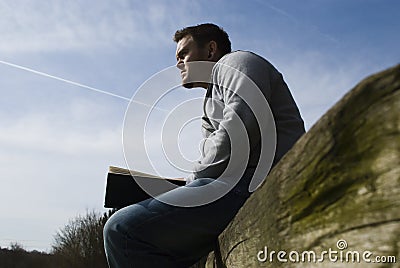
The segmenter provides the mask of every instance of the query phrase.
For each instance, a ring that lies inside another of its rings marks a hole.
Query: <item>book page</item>
[[[182,181],[186,181],[182,178],[167,178],[161,177],[154,175],[141,172],[137,171],[131,170],[124,168],[112,166],[110,166],[109,169],[109,173],[119,174],[124,175],[130,175],[134,176],[150,178],[163,179],[177,180]]]

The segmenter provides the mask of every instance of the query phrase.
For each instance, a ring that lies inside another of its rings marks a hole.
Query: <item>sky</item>
[[[49,251],[56,232],[67,224],[70,219],[89,210],[105,212],[103,207],[106,173],[110,165],[126,167],[123,140],[124,126],[136,127],[124,120],[127,110],[135,112],[140,103],[128,103],[144,82],[157,73],[175,64],[175,43],[171,40],[175,31],[186,26],[207,22],[217,23],[229,33],[233,50],[250,50],[266,58],[282,73],[298,105],[307,130],[331,107],[363,78],[399,63],[400,21],[398,14],[400,2],[396,0],[303,0],[250,0],[246,1],[218,0],[208,1],[160,0],[148,1],[126,0],[68,1],[0,0],[0,199],[0,247],[6,247],[16,241],[29,250]],[[153,113],[146,130],[147,155],[157,167],[157,172],[167,176],[179,176],[185,173],[170,166],[160,147],[163,117]],[[177,144],[182,154],[189,159],[197,159],[200,125],[199,120],[193,120],[183,127],[178,139],[166,139]],[[171,109],[195,98],[200,100],[205,92],[200,89],[189,90],[177,89],[162,100]],[[131,146],[130,154],[135,155],[138,163],[134,168],[142,171],[141,154],[135,154],[135,146]],[[201,105],[193,105],[193,119],[201,115]]]

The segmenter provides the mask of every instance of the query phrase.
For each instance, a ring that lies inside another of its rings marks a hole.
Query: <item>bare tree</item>
[[[84,267],[94,267],[99,268],[104,267],[108,267],[106,261],[103,243],[103,228],[107,219],[111,216],[112,212],[101,215],[92,211],[90,212],[86,212],[86,215],[77,217],[69,221],[69,223],[55,235],[52,247],[52,253],[60,260],[60,267],[73,267],[77,268]]]
[[[12,242],[9,247],[11,251],[18,252],[25,252],[25,250],[22,244],[21,244],[17,242]]]

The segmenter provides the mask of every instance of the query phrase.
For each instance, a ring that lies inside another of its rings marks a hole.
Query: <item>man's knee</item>
[[[143,220],[144,221],[150,212],[142,206],[136,204],[131,206],[124,208],[114,213],[108,220],[105,225],[103,229],[103,234],[105,242],[111,242],[116,243],[116,241],[125,239],[128,233],[135,232],[136,227],[142,224]]]
[[[118,217],[114,217],[117,215],[113,214],[108,220],[104,226],[103,231],[104,242],[106,247],[109,246],[111,245],[109,244],[115,244],[115,243],[119,237],[120,238],[123,235],[122,232],[121,228],[119,228],[118,219]]]

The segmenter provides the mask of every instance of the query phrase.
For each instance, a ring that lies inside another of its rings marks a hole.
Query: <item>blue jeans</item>
[[[239,191],[236,187],[227,194],[214,202],[205,205],[194,207],[181,207],[169,205],[152,198],[124,208],[116,212],[107,222],[104,228],[104,237],[105,249],[108,263],[111,268],[137,268],[157,267],[170,268],[189,267],[212,250],[218,236],[233,218],[249,196],[247,192]],[[176,199],[188,198],[180,187],[164,194]],[[187,187],[195,187],[205,185],[215,180],[203,178],[198,179],[187,185]]]

